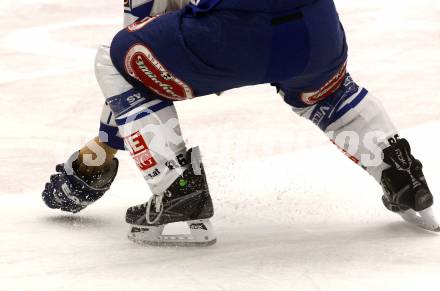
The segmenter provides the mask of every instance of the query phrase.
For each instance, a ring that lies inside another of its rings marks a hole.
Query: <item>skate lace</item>
[[[163,202],[163,198],[165,194],[165,192],[164,192],[160,194],[155,194],[151,197],[150,198],[146,205],[146,220],[148,224],[156,224],[160,219],[163,213],[164,209]],[[158,213],[153,221],[152,219],[151,221],[150,217],[153,200],[154,204],[155,212]]]

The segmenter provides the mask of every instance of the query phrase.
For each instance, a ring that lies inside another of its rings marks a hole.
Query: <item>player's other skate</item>
[[[384,158],[384,162],[391,167],[383,171],[381,181],[382,186],[385,193],[382,198],[384,204],[388,210],[398,213],[406,221],[417,226],[430,231],[440,232],[440,227],[434,216],[432,208],[433,202],[433,196],[430,191],[423,173],[421,162],[412,156],[410,146],[407,141],[396,136],[389,140],[390,146],[383,150]]]
[[[197,148],[188,150],[186,157],[187,161],[191,161],[181,168],[183,172],[169,187],[165,192],[154,194],[149,201],[143,204],[131,207],[127,210],[126,217],[126,222],[131,225],[128,236],[129,239],[135,242],[149,245],[162,246],[208,246],[216,243],[216,236],[209,220],[213,215],[213,206],[207,183],[204,169],[200,158],[200,154]],[[168,224],[176,222],[186,222],[189,228],[190,234],[167,235],[163,234],[164,227]]]

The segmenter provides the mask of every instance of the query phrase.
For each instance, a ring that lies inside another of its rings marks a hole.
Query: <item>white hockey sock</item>
[[[128,112],[116,118],[120,133],[124,138],[125,145],[150,187],[153,193],[160,193],[166,190],[178,176],[182,174],[179,167],[175,167],[184,158],[186,151],[186,147],[181,132],[179,122],[175,108],[173,104],[169,102],[160,100],[154,100],[147,103],[143,104]]]
[[[361,166],[380,183],[381,179],[382,171],[390,166],[383,162],[382,150],[389,146],[388,139],[397,134],[397,131],[379,100],[368,92],[361,102],[328,127],[325,132],[335,145],[341,149],[348,157]],[[361,87],[360,90],[366,90]]]
[[[310,120],[322,129],[337,147],[339,147],[349,158],[362,167],[380,183],[383,170],[390,167],[383,162],[382,150],[389,146],[388,139],[397,134],[397,131],[379,100],[375,98],[364,88],[357,86],[348,74],[343,84],[340,89],[326,99],[312,106],[304,108],[293,108],[294,112]]]

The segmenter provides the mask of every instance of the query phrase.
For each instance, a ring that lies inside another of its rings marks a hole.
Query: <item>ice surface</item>
[[[146,248],[133,244],[126,239],[125,211],[127,207],[147,200],[150,192],[127,155],[121,154],[121,170],[113,188],[103,199],[78,215],[70,215],[47,209],[40,200],[40,193],[55,164],[63,161],[86,140],[96,135],[98,117],[103,100],[93,76],[93,57],[96,46],[109,41],[122,22],[119,1],[14,0],[0,2],[0,163],[0,290],[339,290],[438,290],[438,275],[440,267],[440,236],[409,227],[396,216],[384,210],[380,200],[381,190],[372,179],[346,159],[309,123],[295,116],[269,86],[262,86],[231,91],[220,97],[207,97],[178,105],[184,133],[190,144],[201,145],[216,207],[214,222],[219,238],[217,245],[206,249]],[[401,1],[362,1],[336,0],[348,35],[350,47],[350,70],[355,79],[381,99],[405,137],[410,138],[416,155],[424,162],[426,174],[435,193],[440,193],[440,180],[435,178],[440,160],[438,156],[440,123],[440,4],[437,0]]]

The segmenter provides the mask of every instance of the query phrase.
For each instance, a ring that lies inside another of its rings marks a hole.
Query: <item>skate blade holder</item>
[[[434,232],[440,233],[440,226],[435,216],[433,208],[431,207],[419,212],[417,212],[411,209],[407,210],[408,211],[399,212],[399,215],[407,222],[422,229]]]
[[[148,246],[171,247],[197,247],[210,246],[216,243],[217,240],[211,223],[209,220],[195,220],[185,222],[188,226],[190,234],[163,234],[165,226],[164,225],[158,226],[131,226],[130,230],[127,237],[132,241],[139,244]]]

